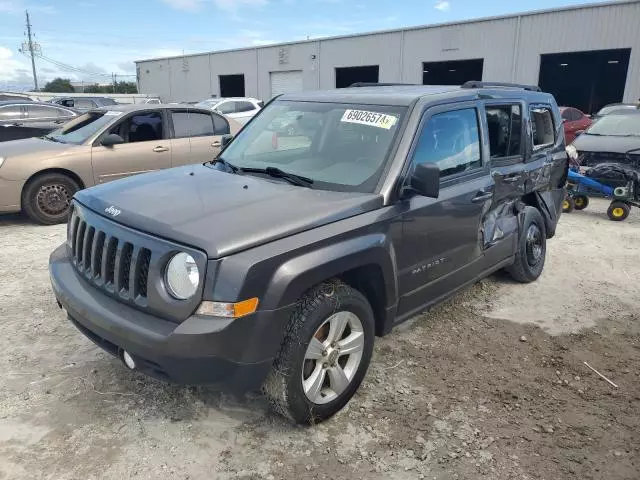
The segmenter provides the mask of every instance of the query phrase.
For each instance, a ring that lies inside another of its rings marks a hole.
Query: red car
[[[587,128],[592,124],[592,119],[581,111],[572,107],[560,107],[560,110],[563,122],[566,142],[567,145],[573,142],[577,136],[576,132],[585,130]]]

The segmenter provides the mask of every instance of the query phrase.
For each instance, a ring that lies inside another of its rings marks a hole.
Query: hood
[[[61,143],[46,140],[36,137],[32,138],[13,140],[0,143],[0,155],[8,158],[21,155],[27,155],[32,153],[45,154],[54,154],[68,149],[71,147],[78,147],[76,145]]]
[[[572,145],[579,151],[592,152],[602,152],[625,153],[631,149],[640,148],[640,137],[625,137],[605,136],[589,135],[585,133],[576,138]]]
[[[291,185],[282,181],[221,172],[203,165],[190,165],[136,176],[83,190],[76,194],[76,200],[99,214],[130,227],[160,237],[204,250],[210,258],[219,258],[284,237],[381,207],[384,201],[381,195],[317,190]]]

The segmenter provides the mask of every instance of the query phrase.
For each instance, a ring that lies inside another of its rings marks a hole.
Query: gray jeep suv
[[[376,86],[284,95],[275,99],[245,126],[214,161],[137,176],[75,193],[66,242],[50,255],[52,289],[73,324],[99,346],[121,359],[126,366],[165,380],[188,384],[213,383],[238,391],[262,388],[277,411],[302,424],[329,418],[349,401],[366,374],[376,336],[387,335],[397,324],[498,269],[506,269],[517,281],[532,282],[541,274],[545,262],[546,240],[553,236],[560,215],[567,165],[561,117],[554,98],[534,87],[471,82],[460,87]],[[295,127],[283,133],[282,122]]]

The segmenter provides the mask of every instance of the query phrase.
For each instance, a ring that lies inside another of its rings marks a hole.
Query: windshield
[[[278,101],[268,106],[250,123],[241,132],[224,151],[222,156],[226,162],[240,168],[260,168],[275,167],[288,173],[309,178],[313,181],[313,187],[323,189],[370,192],[374,190],[385,165],[386,159],[407,107],[327,103]]]
[[[119,116],[122,112],[92,111],[79,116],[67,123],[61,128],[54,131],[44,137],[57,142],[81,145],[86,141],[103,127],[111,122],[115,117]]]
[[[613,114],[602,118],[592,125],[585,133],[592,135],[623,136],[640,136],[640,113],[636,114]]]
[[[219,100],[205,100],[195,104],[195,106],[203,108],[212,109],[213,109],[216,104],[220,102]]]

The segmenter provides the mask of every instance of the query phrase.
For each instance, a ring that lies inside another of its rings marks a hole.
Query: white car
[[[202,108],[208,108],[220,114],[233,119],[243,125],[249,121],[264,105],[264,102],[254,98],[244,97],[230,97],[226,98],[213,98],[202,101],[195,105]]]

